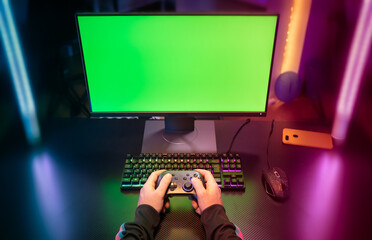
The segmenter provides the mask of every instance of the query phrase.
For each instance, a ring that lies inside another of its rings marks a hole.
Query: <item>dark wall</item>
[[[73,0],[63,1],[31,0],[15,0],[11,2],[27,67],[37,106],[39,117],[42,123],[48,120],[48,116],[84,116],[83,109],[71,90],[71,85],[77,86],[76,92],[79,97],[84,90],[79,48],[76,40],[77,36],[74,16],[75,12],[106,11],[120,10],[120,6],[127,11],[194,11],[200,9],[204,11],[264,11],[278,5],[278,1],[209,0],[202,3],[198,1],[168,0],[164,2],[147,0],[137,1]],[[319,103],[320,110],[329,121],[333,119],[335,106],[351,40],[359,10],[361,0],[313,0],[303,52],[300,73],[305,82],[305,94],[315,102]],[[23,130],[6,60],[3,53],[3,46],[0,45],[0,77],[4,81],[0,81],[0,111],[4,113],[0,129],[0,142],[17,131]],[[363,85],[357,105],[356,116],[365,125],[366,119],[372,120],[365,108],[371,101],[371,88],[372,62],[370,56],[364,77]],[[254,2],[263,2],[263,6],[256,6]],[[288,6],[288,1],[283,0],[281,4]],[[73,73],[66,74],[66,69]]]

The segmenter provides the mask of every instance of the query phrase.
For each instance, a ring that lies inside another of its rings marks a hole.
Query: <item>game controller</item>
[[[192,177],[193,178],[197,178],[201,180],[203,184],[204,188],[205,186],[205,182],[203,177],[200,173],[196,171],[191,170],[189,171],[166,171],[160,174],[160,175],[156,184],[156,189],[158,185],[159,186],[161,179],[168,173],[172,174],[172,179],[165,196],[167,197],[178,196],[196,196],[196,192],[191,182]]]

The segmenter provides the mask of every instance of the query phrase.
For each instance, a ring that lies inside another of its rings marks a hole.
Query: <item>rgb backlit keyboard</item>
[[[183,170],[204,169],[211,172],[217,183],[222,190],[245,190],[244,178],[241,161],[239,154],[227,154],[205,153],[147,153],[137,155],[127,154],[124,163],[124,167],[122,175],[122,179],[121,188],[123,191],[128,190],[136,190],[141,188],[147,180],[150,174],[154,171],[162,169],[175,171],[178,170]]]

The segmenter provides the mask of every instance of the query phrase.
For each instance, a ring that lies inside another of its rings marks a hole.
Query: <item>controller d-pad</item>
[[[169,187],[170,191],[174,191],[177,187],[176,183],[172,182],[171,183]]]

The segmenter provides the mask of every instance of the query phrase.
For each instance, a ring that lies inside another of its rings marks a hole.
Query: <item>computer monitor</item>
[[[178,13],[154,14],[76,14],[77,23],[90,106],[92,116],[106,117],[127,116],[164,116],[177,122],[167,120],[165,127],[170,131],[193,130],[193,120],[179,123],[180,117],[212,116],[266,116],[268,96],[278,20],[278,15],[226,14],[182,14]]]

